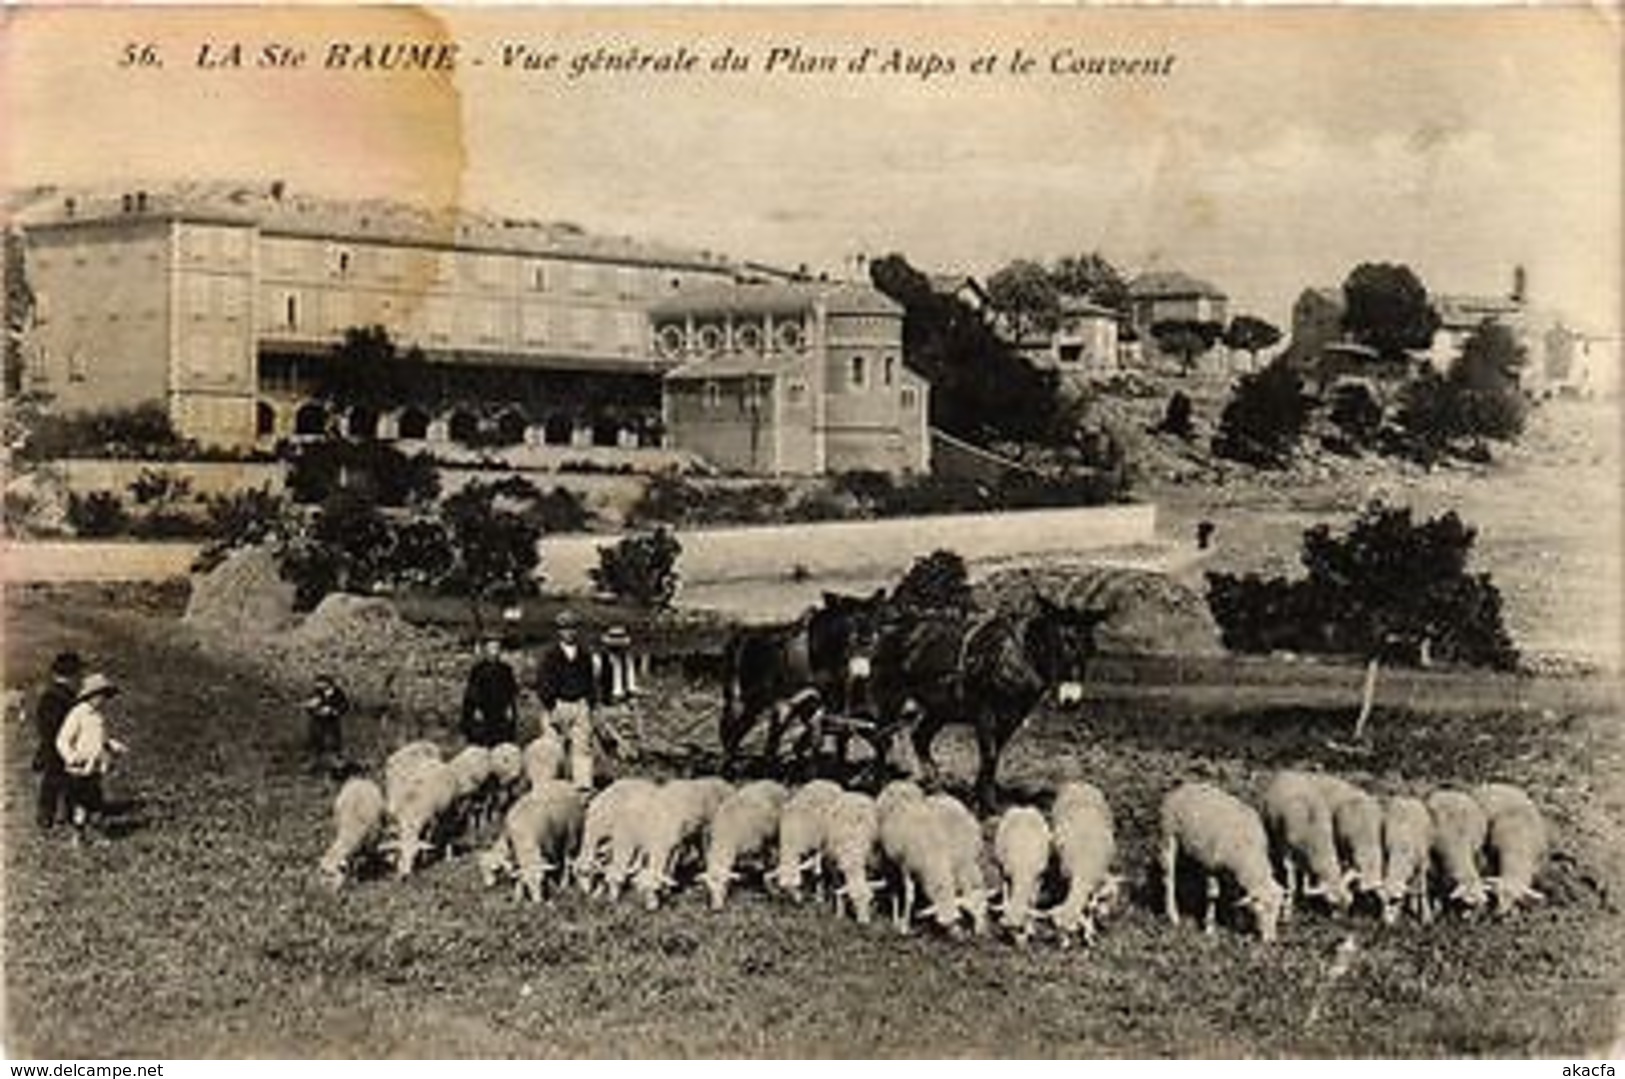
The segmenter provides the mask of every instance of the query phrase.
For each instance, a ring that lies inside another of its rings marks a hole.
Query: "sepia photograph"
[[[0,13],[0,220],[4,225],[3,430],[0,1057],[49,1061],[719,1058],[1614,1060],[1625,1053],[1625,475],[1621,475],[1622,19],[1618,7],[517,6],[17,6]]]

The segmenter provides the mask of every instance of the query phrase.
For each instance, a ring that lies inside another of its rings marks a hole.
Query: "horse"
[[[883,631],[872,664],[871,692],[877,715],[874,743],[877,768],[883,769],[893,734],[912,722],[911,740],[929,786],[938,784],[941,775],[930,750],[936,736],[947,724],[962,723],[975,726],[979,757],[975,796],[984,815],[993,809],[997,764],[1008,742],[1052,687],[1057,705],[1075,705],[1081,701],[1084,665],[1095,649],[1095,630],[1106,616],[1096,612],[1069,610],[1038,597],[1034,613],[927,613],[903,616]]]
[[[764,757],[771,763],[777,760],[779,746],[792,715],[800,717],[805,731],[798,743],[798,756],[820,739],[817,716],[827,709],[842,713],[863,696],[886,597],[884,589],[862,597],[824,592],[823,603],[788,625],[740,629],[730,638],[724,654],[724,703],[719,727],[723,774],[732,774],[744,739],[764,712],[770,716]],[[806,707],[808,689],[816,692],[815,708]]]

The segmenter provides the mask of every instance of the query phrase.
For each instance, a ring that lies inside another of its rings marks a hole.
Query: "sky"
[[[841,272],[855,256],[901,252],[919,268],[986,275],[1010,260],[1098,250],[1125,270],[1181,269],[1218,283],[1240,309],[1286,324],[1293,299],[1307,285],[1335,286],[1361,261],[1407,262],[1435,293],[1505,293],[1515,264],[1527,266],[1533,300],[1595,330],[1619,334],[1621,298],[1621,33],[1617,11],[1466,9],[715,9],[8,9],[0,42],[0,171],[7,185],[278,179],[323,195],[387,197],[578,223],[598,231],[664,240],[770,263]],[[323,63],[333,42],[455,44],[454,72],[329,69]],[[571,58],[594,50],[660,52],[684,47],[699,58],[697,71],[568,74]],[[1100,79],[1051,71],[1057,53],[1173,60],[1165,76]],[[931,76],[844,67],[863,48],[953,60],[954,71]],[[763,69],[771,49],[835,58],[838,71]],[[251,60],[268,43],[305,49],[303,68],[255,70]],[[234,42],[248,53],[246,69],[199,67],[201,45],[220,55]],[[503,67],[503,49],[560,58],[552,71]],[[714,75],[705,68],[726,47],[750,60],[749,70]],[[152,43],[163,66],[121,65],[126,46]],[[1016,49],[1035,60],[1029,73],[1008,70]]]

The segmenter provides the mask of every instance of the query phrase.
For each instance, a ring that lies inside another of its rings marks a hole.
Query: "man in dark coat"
[[[64,761],[56,746],[57,735],[68,712],[76,701],[84,664],[77,652],[68,651],[57,654],[50,667],[51,681],[41,694],[35,710],[37,745],[32,764],[33,770],[40,773],[36,815],[38,824],[43,830],[53,827],[66,803],[68,779]]]
[[[469,673],[463,698],[461,730],[469,744],[489,747],[517,740],[519,686],[513,669],[503,657],[501,639],[490,637],[482,641],[481,652]]]
[[[550,726],[568,741],[572,783],[579,789],[590,790],[594,784],[594,713],[598,704],[598,683],[591,653],[577,637],[577,619],[572,612],[564,611],[555,618],[557,637],[541,654],[538,665],[536,690]]]

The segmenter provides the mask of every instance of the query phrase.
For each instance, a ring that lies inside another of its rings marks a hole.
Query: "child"
[[[62,759],[67,778],[66,794],[74,830],[73,845],[82,845],[92,815],[100,815],[103,809],[102,779],[109,767],[111,755],[125,752],[125,745],[108,735],[106,718],[100,710],[101,701],[116,694],[118,690],[111,680],[99,672],[93,672],[85,677],[79,689],[76,702],[68,713],[56,738],[55,746]]]
[[[68,713],[76,702],[84,664],[77,652],[68,651],[57,654],[50,666],[51,682],[41,694],[35,712],[37,743],[32,769],[41,774],[36,807],[37,821],[41,829],[49,829],[54,826],[61,810],[66,805],[67,777],[62,758],[56,747],[56,738]]]
[[[316,676],[314,694],[304,702],[309,721],[308,746],[313,771],[337,767],[342,759],[342,719],[350,711],[350,701],[333,676],[324,672]]]

